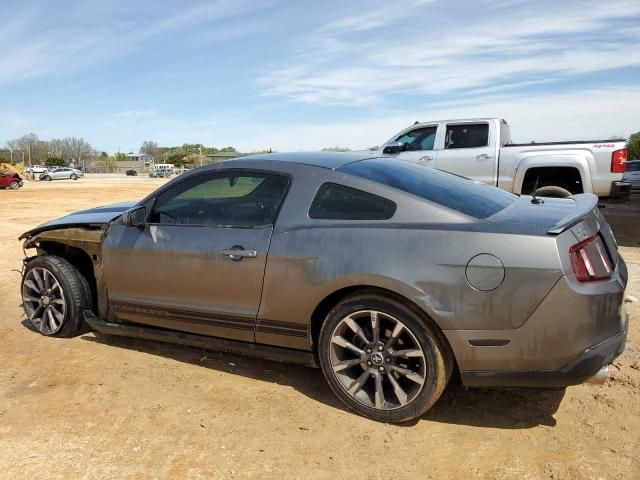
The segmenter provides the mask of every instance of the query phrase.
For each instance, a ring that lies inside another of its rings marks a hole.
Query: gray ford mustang
[[[47,336],[69,337],[79,333],[85,323],[98,332],[193,345],[319,366],[335,394],[355,411],[378,420],[399,422],[420,416],[437,401],[455,370],[465,385],[476,387],[561,387],[605,378],[607,365],[623,351],[628,324],[622,305],[628,275],[610,228],[597,209],[597,198],[589,193],[566,199],[542,199],[515,195],[436,170],[390,158],[362,154],[302,153],[245,157],[196,169],[176,178],[141,201],[78,212],[30,230],[20,237],[37,255],[26,258],[21,290],[25,312],[34,327]]]

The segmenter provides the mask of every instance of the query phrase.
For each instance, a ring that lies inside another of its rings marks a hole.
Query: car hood
[[[119,203],[76,212],[38,226],[22,234],[19,238],[19,240],[31,237],[45,231],[75,227],[97,227],[106,224],[120,216],[124,212],[136,205],[135,201]]]

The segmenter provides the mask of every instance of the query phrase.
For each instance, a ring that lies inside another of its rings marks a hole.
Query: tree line
[[[77,167],[85,166],[92,167],[97,167],[105,171],[113,171],[119,161],[128,161],[127,153],[120,152],[110,155],[106,152],[101,152],[94,149],[89,142],[80,137],[68,137],[60,139],[42,140],[35,133],[30,133],[21,137],[6,141],[6,149],[0,149],[0,161],[15,164],[22,162],[26,165],[65,166],[73,165]],[[153,156],[156,163],[171,163],[179,167],[191,168],[199,165],[207,155],[211,155],[221,152],[231,152],[241,155],[234,147],[230,146],[219,148],[198,144],[190,144],[186,143],[180,146],[161,147],[154,141],[144,141],[140,147],[138,153],[149,154]],[[268,153],[272,150],[263,150],[250,153]]]
[[[203,144],[190,144],[186,143],[180,146],[164,147],[160,147],[155,141],[144,141],[139,149],[139,153],[152,155],[157,163],[168,163],[180,168],[190,168],[199,165],[202,159],[208,155],[212,155],[221,152],[232,152],[241,155],[235,148],[230,146],[222,148],[210,147]],[[258,152],[250,152],[253,153],[265,153],[269,152],[265,150]]]
[[[30,133],[21,137],[7,141],[5,150],[0,152],[0,161],[15,163],[24,162],[25,165],[34,165],[39,164],[48,165],[67,165],[72,162],[77,166],[90,159],[94,153],[92,146],[81,137],[68,137],[60,139],[42,140],[34,133]]]

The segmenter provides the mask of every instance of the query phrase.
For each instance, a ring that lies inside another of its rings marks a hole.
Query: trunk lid
[[[580,194],[566,199],[550,198],[538,198],[537,204],[532,197],[523,195],[515,202],[496,214],[486,219],[490,223],[506,227],[511,224],[523,233],[529,234],[552,235],[557,235],[579,223],[586,217],[594,216],[594,208],[597,212],[597,196],[590,194]]]
[[[575,238],[575,243],[580,242],[594,236],[599,235],[603,240],[613,265],[616,265],[618,258],[617,245],[612,231],[605,218],[597,207],[598,197],[592,194],[578,194],[566,199],[546,198],[537,198],[544,203],[532,203],[533,197],[529,196],[521,196],[518,201],[486,220],[498,226],[502,226],[501,230],[507,230],[509,225],[523,233],[533,235],[558,236],[570,230]]]

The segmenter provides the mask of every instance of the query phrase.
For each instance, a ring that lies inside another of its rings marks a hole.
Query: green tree
[[[116,162],[122,161],[126,161],[127,159],[127,158],[126,154],[121,152],[116,152],[118,153],[114,154],[114,158]]]
[[[628,160],[635,160],[640,159],[640,132],[636,132],[629,137],[627,146],[628,146],[629,153]]]
[[[153,156],[155,161],[157,162],[159,158],[160,154],[160,150],[157,143],[153,141],[144,141],[139,149],[139,153],[144,154],[148,154]]]
[[[184,151],[177,151],[172,153],[167,156],[167,162],[174,165],[179,168],[183,168],[185,164],[185,160],[189,154]]]
[[[68,162],[64,159],[59,157],[50,157],[45,160],[44,165],[49,168],[56,167],[63,167],[68,166]]]

